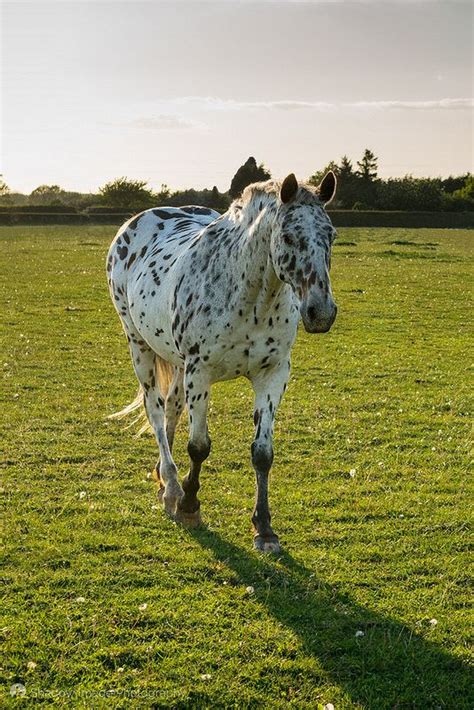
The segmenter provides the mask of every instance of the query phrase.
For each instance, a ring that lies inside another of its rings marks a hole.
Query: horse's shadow
[[[219,534],[206,528],[197,528],[188,532],[201,546],[211,551],[215,558],[231,569],[241,584],[253,586],[255,598],[267,609],[277,622],[290,629],[297,635],[306,653],[314,657],[326,677],[341,688],[350,699],[368,710],[415,708],[422,710],[430,708],[474,708],[473,677],[468,667],[422,635],[428,631],[428,621],[415,632],[404,624],[363,607],[344,593],[318,579],[313,573],[285,552],[277,559],[245,550],[226,540]]]

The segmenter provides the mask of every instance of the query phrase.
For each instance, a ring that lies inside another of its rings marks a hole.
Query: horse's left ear
[[[336,190],[336,185],[337,183],[335,174],[331,169],[325,176],[317,189],[320,200],[325,204],[328,204],[333,198],[335,194]]]
[[[291,172],[284,180],[281,186],[280,195],[282,202],[286,204],[292,200],[296,195],[298,188],[298,183],[295,175]]]

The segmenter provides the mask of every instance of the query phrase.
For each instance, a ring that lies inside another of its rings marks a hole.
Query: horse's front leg
[[[200,502],[197,496],[200,486],[199,477],[202,464],[209,455],[211,447],[211,441],[208,433],[207,420],[210,386],[208,377],[188,365],[184,380],[186,401],[189,416],[190,434],[188,445],[188,452],[190,459],[190,468],[189,472],[182,482],[184,494],[177,507],[177,519],[190,527],[198,526],[201,522],[200,513]]]
[[[256,549],[266,552],[280,552],[280,546],[278,537],[274,532],[270,524],[271,518],[268,501],[268,483],[269,473],[273,460],[273,429],[276,412],[286,387],[289,374],[289,362],[285,362],[282,366],[266,371],[261,371],[252,381],[255,397],[254,411],[255,437],[251,447],[252,461],[255,470],[257,488],[255,505],[252,517],[255,535],[254,544]]]

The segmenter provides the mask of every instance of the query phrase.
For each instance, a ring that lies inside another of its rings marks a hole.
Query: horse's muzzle
[[[329,331],[335,321],[337,313],[337,307],[335,303],[332,303],[331,306],[320,310],[313,306],[302,303],[300,312],[305,330],[310,333],[324,333]]]

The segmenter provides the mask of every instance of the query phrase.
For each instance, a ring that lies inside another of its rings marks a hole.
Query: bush
[[[465,197],[459,194],[462,191],[456,191],[450,194],[445,194],[443,197],[443,210],[450,212],[469,212],[474,211],[474,200]]]
[[[129,180],[125,177],[121,177],[104,185],[99,191],[102,196],[104,205],[111,206],[125,207],[134,211],[139,211],[155,204],[154,197],[152,191],[146,187],[146,181],[139,181]]]

